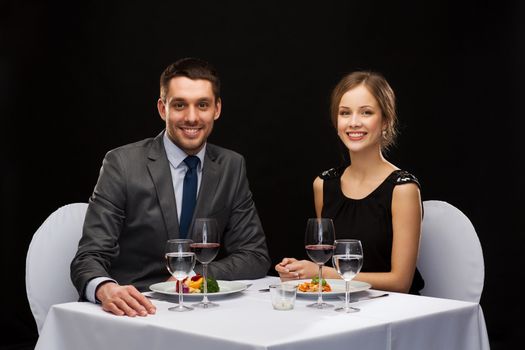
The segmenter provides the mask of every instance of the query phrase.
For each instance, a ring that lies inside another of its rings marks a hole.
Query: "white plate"
[[[216,296],[225,295],[242,291],[247,288],[247,284],[242,282],[234,281],[228,281],[218,280],[219,287],[220,291],[213,293],[208,293],[208,296]],[[150,285],[149,289],[155,292],[170,295],[178,295],[178,292],[175,291],[176,285],[177,282],[173,281],[168,282],[163,282]],[[184,293],[183,296],[202,296],[204,293]]]
[[[330,292],[323,292],[322,295],[325,296],[335,296],[344,295],[345,291],[345,281],[341,279],[326,279],[326,280],[333,290]],[[366,290],[371,288],[371,285],[369,283],[358,281],[350,281],[350,293],[358,292]],[[311,279],[305,279],[301,280],[297,280],[284,282],[282,283],[288,284],[297,285],[301,284],[305,282],[311,282]],[[303,292],[297,289],[297,295],[308,296],[317,296],[319,292]]]

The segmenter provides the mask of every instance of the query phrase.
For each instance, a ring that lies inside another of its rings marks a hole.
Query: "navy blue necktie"
[[[196,156],[187,156],[184,160],[188,168],[184,178],[183,187],[183,195],[179,229],[180,233],[180,238],[186,238],[191,223],[196,202],[198,182],[197,167],[201,160]]]

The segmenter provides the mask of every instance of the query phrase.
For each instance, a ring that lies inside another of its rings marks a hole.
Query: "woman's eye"
[[[373,114],[373,112],[369,110],[366,110],[361,113],[368,116]]]
[[[341,111],[340,110],[339,115],[343,116],[347,116],[351,114],[347,111]]]

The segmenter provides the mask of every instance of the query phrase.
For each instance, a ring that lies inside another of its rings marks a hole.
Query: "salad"
[[[185,278],[182,282],[183,293],[204,293],[204,280],[203,275],[197,274],[194,276]],[[215,293],[220,291],[218,283],[213,277],[207,277],[207,293]],[[179,283],[176,283],[176,292],[179,292]]]

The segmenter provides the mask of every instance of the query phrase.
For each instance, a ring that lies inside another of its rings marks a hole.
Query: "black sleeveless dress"
[[[395,170],[373,191],[364,198],[355,200],[347,197],[343,194],[341,187],[341,177],[346,167],[340,167],[325,171],[319,177],[324,180],[323,189],[323,200],[322,217],[331,218],[334,223],[337,239],[349,238],[361,240],[364,255],[362,272],[389,272],[391,268],[391,255],[393,234],[391,205],[394,186],[409,183],[414,183],[421,187],[415,176],[403,170]],[[409,294],[418,294],[424,286],[424,280],[416,268]]]

